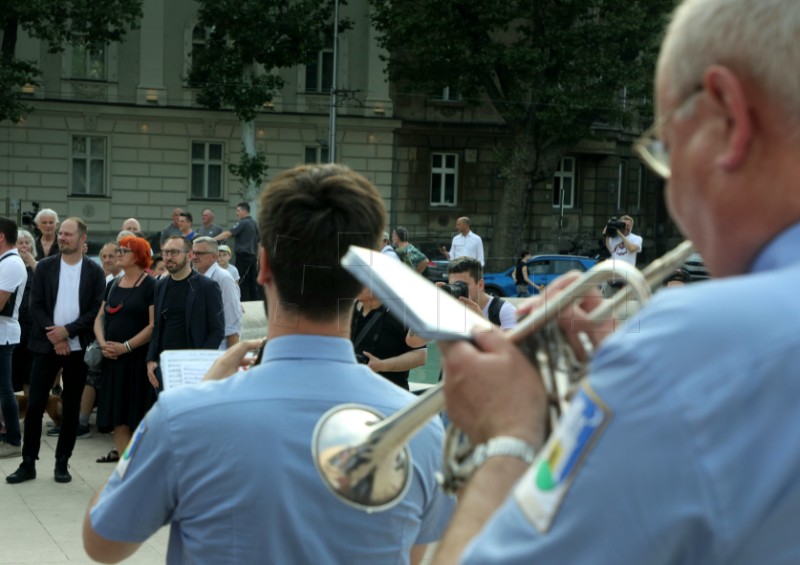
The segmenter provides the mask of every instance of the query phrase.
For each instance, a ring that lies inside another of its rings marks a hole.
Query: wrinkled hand
[[[148,379],[151,384],[154,388],[159,388],[159,383],[157,378],[155,374],[155,370],[158,366],[158,363],[154,361],[147,361],[147,373]]]
[[[45,328],[47,332],[46,335],[49,341],[54,345],[60,342],[67,340],[69,336],[68,332],[64,326],[49,326]]]
[[[559,312],[558,319],[560,327],[579,360],[585,361],[588,356],[578,336],[584,332],[595,348],[599,346],[605,338],[613,332],[618,322],[616,318],[609,318],[594,322],[589,319],[589,314],[596,308],[605,301],[595,283],[582,299],[573,301]],[[580,272],[572,271],[560,277],[548,285],[542,293],[524,302],[517,310],[517,316],[521,319],[537,309],[543,307],[561,293],[564,289],[583,276]]]
[[[474,334],[475,345],[468,342],[439,342],[445,376],[445,389],[447,412],[451,420],[468,435],[473,444],[483,443],[494,437],[505,435],[520,438],[538,447],[544,442],[545,424],[548,414],[547,395],[540,376],[516,345],[503,336],[500,331]]]
[[[228,349],[218,358],[214,362],[204,376],[202,381],[213,380],[222,380],[231,376],[236,373],[241,369],[246,369],[251,365],[253,358],[247,354],[257,350],[265,343],[263,339],[249,340],[241,341]]]
[[[70,355],[71,352],[69,344],[67,341],[62,341],[54,344],[54,350],[57,355],[66,356]]]

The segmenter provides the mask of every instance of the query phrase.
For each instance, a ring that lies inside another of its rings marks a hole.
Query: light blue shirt
[[[234,335],[241,335],[242,331],[242,323],[243,313],[240,298],[240,290],[232,275],[216,263],[213,263],[203,275],[217,282],[220,288],[222,297],[225,328],[223,338],[219,348],[223,350],[227,349],[227,337]]]
[[[535,493],[537,461],[517,485],[516,490],[466,552],[464,563],[609,563],[632,564],[687,563],[800,564],[800,377],[800,299],[800,225],[796,225],[771,242],[760,254],[748,275],[663,290],[627,328],[610,337],[594,358],[588,381],[612,412],[611,421],[574,471],[574,478],[548,528],[542,531],[526,517],[523,494]]]
[[[335,497],[322,482],[311,458],[311,434],[322,413],[344,402],[365,403],[388,415],[416,398],[356,362],[350,340],[316,336],[285,336],[268,341],[261,366],[222,381],[178,388],[162,394],[141,425],[145,431],[132,453],[123,479],[115,471],[90,516],[93,527],[101,536],[116,541],[143,542],[163,525],[171,523],[168,563],[274,563],[279,564],[322,563],[407,563],[411,546],[438,540],[452,511],[454,501],[440,490],[433,477],[440,464],[443,430],[436,418],[411,441],[415,477],[407,496],[393,509],[371,514],[348,506]]]

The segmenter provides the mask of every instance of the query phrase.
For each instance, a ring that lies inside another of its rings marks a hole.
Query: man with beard
[[[72,480],[67,466],[75,443],[79,419],[79,408],[87,374],[87,367],[83,360],[85,349],[93,338],[93,323],[100,306],[106,278],[101,267],[82,254],[82,248],[87,238],[87,226],[80,218],[72,217],[62,222],[58,236],[59,254],[44,259],[38,263],[31,285],[29,311],[33,321],[28,346],[33,355],[30,379],[29,403],[25,420],[22,455],[23,461],[18,469],[5,479],[10,483],[18,483],[36,478],[35,462],[40,450],[42,419],[51,387],[58,371],[62,370],[63,391],[61,395],[63,419],[56,449],[55,481],[63,484]]]
[[[156,287],[154,308],[155,314],[154,327],[147,358],[147,374],[152,385],[159,390],[163,387],[158,366],[160,352],[167,350],[192,349],[217,349],[224,336],[224,322],[221,292],[218,283],[193,271],[190,262],[191,243],[183,236],[171,236],[165,242],[161,250],[169,276],[159,280]]]

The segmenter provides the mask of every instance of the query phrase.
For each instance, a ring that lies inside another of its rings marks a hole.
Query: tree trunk
[[[241,121],[241,132],[242,150],[249,158],[255,158],[257,154],[255,138],[256,129],[255,128],[255,121]],[[244,200],[250,203],[252,208],[256,202],[259,190],[259,187],[253,179],[242,179],[243,187],[242,186]]]

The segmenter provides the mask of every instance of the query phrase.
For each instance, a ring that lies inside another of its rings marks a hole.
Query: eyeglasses
[[[127,253],[130,253],[134,252],[130,249],[126,248],[118,248],[115,250],[115,254],[121,256]]]
[[[705,89],[699,85],[681,102],[663,116],[647,130],[634,142],[633,149],[643,162],[658,175],[665,179],[669,179],[671,175],[670,154],[664,143],[660,138],[662,129],[669,121],[673,117],[685,108]]]
[[[214,253],[210,251],[201,251],[193,250],[193,255],[200,256],[209,255]]]
[[[182,250],[172,249],[162,249],[162,255],[166,257],[171,257],[180,255],[185,253],[186,252]]]

